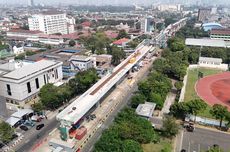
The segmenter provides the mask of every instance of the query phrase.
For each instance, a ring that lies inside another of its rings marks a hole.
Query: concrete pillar
[[[5,118],[8,116],[8,112],[6,106],[6,98],[2,96],[0,96],[0,117]]]

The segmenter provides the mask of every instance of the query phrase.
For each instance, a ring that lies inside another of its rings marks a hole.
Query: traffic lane
[[[230,150],[230,143],[229,138],[230,140],[230,135],[225,133],[219,132],[214,131],[200,128],[195,128],[195,131],[193,132],[188,132],[185,130],[183,135],[182,148],[189,152],[189,151],[193,152],[194,151],[198,152],[202,150],[207,150],[212,146],[215,144],[219,145],[223,150],[227,152],[228,151]]]
[[[54,117],[53,119],[47,120],[47,123],[44,123],[45,125],[42,129],[38,130],[36,130],[36,127],[33,127],[31,131],[29,133],[31,134],[26,134],[25,138],[24,136],[24,141],[23,141],[18,145],[14,148],[16,152],[29,152],[32,147],[37,143],[42,140],[55,128],[57,128],[59,123],[58,122]],[[39,137],[37,136],[38,134],[39,136]],[[39,122],[38,124],[40,124]]]

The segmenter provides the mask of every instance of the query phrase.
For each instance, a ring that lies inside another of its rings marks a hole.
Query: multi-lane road
[[[36,130],[36,127],[31,128],[31,129],[24,134],[24,137],[22,141],[16,145],[13,149],[17,152],[29,152],[33,147],[34,146],[46,137],[47,137],[50,132],[55,128],[58,127],[58,123],[59,124],[55,117],[49,120],[45,120],[41,123],[43,123],[46,125],[40,130]]]
[[[211,147],[215,144],[220,146],[225,152],[229,152],[230,150],[230,134],[223,132],[212,130],[205,128],[200,128],[196,127],[194,132],[190,132],[184,131],[183,133],[182,140],[182,144],[181,148],[186,150],[186,152],[199,152],[208,150]]]

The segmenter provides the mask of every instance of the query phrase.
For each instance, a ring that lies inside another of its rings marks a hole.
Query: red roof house
[[[112,43],[115,45],[121,46],[124,47],[129,41],[130,43],[130,39],[126,38],[122,38],[122,39],[117,40]]]

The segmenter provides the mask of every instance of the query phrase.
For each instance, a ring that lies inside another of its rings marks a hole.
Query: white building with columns
[[[24,62],[17,62],[15,61],[0,65],[0,96],[4,97],[6,98],[6,102],[19,105],[23,105],[28,101],[29,101],[37,95],[39,91],[42,87],[43,86],[48,83],[56,83],[62,80],[63,76],[62,71],[62,62],[53,61],[47,60],[43,60],[36,62],[32,63]]]

